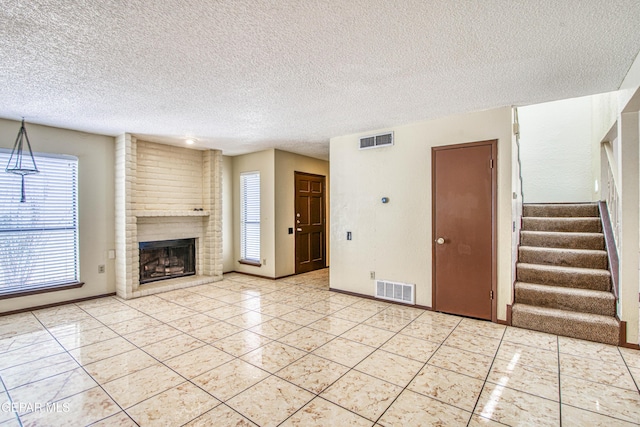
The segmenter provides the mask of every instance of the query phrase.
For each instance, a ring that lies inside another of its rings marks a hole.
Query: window
[[[241,216],[240,220],[241,234],[241,260],[251,263],[260,264],[260,176],[259,172],[242,173],[240,177],[241,197]]]
[[[10,155],[10,151],[0,149],[0,252],[0,297],[6,297],[77,284],[79,278],[78,261],[77,178],[77,158],[69,156],[34,155],[40,173],[26,176],[25,181],[26,202],[21,203],[21,177],[4,171]]]

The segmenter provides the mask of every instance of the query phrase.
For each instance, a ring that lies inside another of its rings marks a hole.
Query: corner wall
[[[497,318],[506,321],[506,307],[512,300],[511,248],[512,188],[512,109],[508,107],[480,112],[455,116],[358,134],[332,138],[330,144],[331,196],[331,245],[332,261],[330,275],[332,288],[370,295],[374,295],[374,284],[369,272],[374,271],[377,279],[414,283],[416,287],[416,304],[432,307],[432,256],[431,147],[498,139],[497,171],[498,175],[497,247],[498,306]],[[359,151],[359,137],[387,131],[394,131],[394,146]],[[346,241],[347,230],[352,232],[353,240]],[[389,203],[381,204],[381,197],[389,197]]]
[[[78,193],[80,281],[85,282],[84,286],[80,288],[0,300],[0,312],[10,311],[72,300],[115,292],[115,261],[108,259],[108,251],[115,248],[114,163],[115,139],[111,137],[31,124],[27,122],[26,127],[33,150],[39,153],[68,154],[78,157]],[[0,147],[11,149],[20,128],[20,122],[0,119]],[[106,265],[106,273],[98,274],[98,265]],[[4,173],[5,165],[1,165],[0,173]]]
[[[260,172],[261,232],[260,252],[263,264],[259,267],[240,263],[240,244],[234,244],[233,255],[234,271],[274,278],[275,274],[275,184],[275,149],[270,149],[264,151],[233,157],[233,209],[234,213],[233,242],[240,242],[240,177],[242,173],[256,171]]]
[[[234,239],[233,228],[234,224],[233,187],[233,158],[228,156],[222,156],[222,248],[223,272],[225,273],[234,271]]]
[[[638,299],[639,285],[638,236],[639,224],[638,220],[639,180],[638,146],[640,133],[638,116],[640,108],[640,61],[637,57],[619,91],[595,96],[593,106],[593,128],[592,151],[598,153],[598,172],[601,182],[599,196],[607,201],[607,205],[616,237],[619,260],[619,302],[617,308],[617,313],[620,319],[626,322],[626,338],[628,343],[637,344],[639,340],[639,322]],[[611,165],[605,147],[604,142],[610,143],[611,155]]]
[[[229,263],[233,269],[227,270],[226,263],[224,271],[234,271],[272,278],[276,278],[295,274],[295,242],[294,235],[288,235],[288,227],[294,227],[295,191],[294,172],[297,171],[327,176],[327,215],[329,207],[329,163],[322,160],[274,149],[232,157],[231,186],[233,206],[233,241],[230,245],[233,256]],[[260,246],[262,266],[240,264],[240,191],[239,186],[241,173],[260,171],[261,209],[261,242]],[[327,230],[329,235],[329,220],[327,220]],[[327,264],[330,252],[327,248]],[[327,235],[327,245],[330,240]]]
[[[327,266],[329,266],[330,252],[329,248],[330,220],[329,214],[330,206],[330,195],[329,162],[279,150],[275,150],[275,230],[275,249],[276,263],[275,278],[295,274],[295,234],[289,235],[288,230],[289,226],[295,228],[295,187],[294,172],[302,172],[326,176],[326,209],[325,214],[327,219],[326,228],[327,232],[325,244],[327,248],[326,255]]]
[[[515,281],[516,273],[516,266],[518,258],[518,249],[520,242],[520,236],[523,208],[523,197],[520,162],[520,149],[518,135],[514,134],[512,137],[512,184],[512,207],[512,238],[511,242],[512,258],[511,268],[512,280]],[[513,107],[513,123],[518,123],[518,110]]]

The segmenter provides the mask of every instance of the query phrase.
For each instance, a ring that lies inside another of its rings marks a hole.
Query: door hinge
[[[490,299],[492,300],[494,296],[494,293],[492,289],[490,292]]]
[[[493,169],[494,167],[494,160],[492,159],[490,159],[490,168]]]

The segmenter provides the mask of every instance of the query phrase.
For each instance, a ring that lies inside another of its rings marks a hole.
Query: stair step
[[[520,282],[516,282],[515,287],[515,302],[535,306],[553,308],[578,312],[589,313],[610,316],[615,316],[616,312],[616,303],[615,298],[611,292],[598,291],[583,289],[561,287]]]
[[[598,233],[602,233],[602,228],[600,218],[579,218],[557,217],[522,217],[523,223],[522,229],[526,231],[539,231],[562,232]]]
[[[516,273],[517,281],[524,282],[567,287],[572,288],[588,289],[602,291],[610,291],[611,287],[611,276],[608,270],[595,269],[572,267],[564,267],[547,265],[520,263],[516,264]]]
[[[527,204],[523,205],[523,216],[528,217],[599,217],[599,209],[597,204],[588,203],[584,204]]]
[[[587,313],[581,313],[553,308],[539,307],[517,303],[512,306],[512,326],[570,337],[614,345],[619,345],[619,322],[613,317]]]
[[[605,250],[604,235],[601,233],[558,232],[534,231],[528,231],[524,230],[520,232],[520,244],[523,246],[548,247],[575,249]]]
[[[575,267],[595,269],[607,269],[608,265],[608,261],[607,252],[602,250],[574,249],[520,246],[519,251],[519,262],[531,264],[554,265],[558,266]]]

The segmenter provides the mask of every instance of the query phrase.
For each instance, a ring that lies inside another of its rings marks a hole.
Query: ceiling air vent
[[[360,139],[360,149],[377,148],[377,147],[388,146],[393,145],[393,132],[389,133],[364,137]]]
[[[415,304],[415,286],[412,284],[393,282],[381,280],[376,280],[376,292],[375,296],[378,298],[409,304]]]

